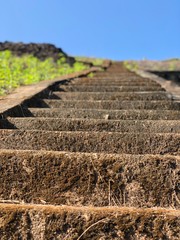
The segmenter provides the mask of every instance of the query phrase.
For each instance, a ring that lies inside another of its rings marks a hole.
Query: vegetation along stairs
[[[54,84],[45,91],[24,102],[21,106],[1,116],[0,124],[0,239],[71,239],[76,240],[104,239],[141,240],[148,239],[167,240],[180,240],[180,203],[179,184],[180,142],[180,102],[173,100],[171,95],[158,83],[150,79],[142,77],[126,69],[121,62],[114,62],[104,71],[100,71],[91,76],[78,76],[65,81]]]

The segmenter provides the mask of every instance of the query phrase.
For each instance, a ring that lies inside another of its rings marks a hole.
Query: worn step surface
[[[180,169],[180,157],[169,155],[162,156],[158,155],[126,155],[87,153],[54,152],[40,151],[23,151],[1,150],[0,155],[0,163],[1,169],[0,182],[1,188],[0,195],[0,199],[9,199],[27,203],[33,203],[60,204],[80,206],[82,205],[105,206],[120,206],[143,207],[167,207],[180,208],[178,198],[180,197],[178,185],[178,173]]]
[[[109,77],[107,78],[112,78],[112,77],[116,78],[121,77],[125,77],[127,78],[132,77],[143,78],[141,77],[136,74],[132,72],[124,71],[126,72],[116,72],[118,71],[110,72],[106,71],[104,72],[97,72],[95,75],[95,77],[105,78]]]
[[[153,120],[180,120],[180,111],[163,110],[116,110],[84,109],[75,109],[71,108],[67,109],[52,108],[30,108],[28,109],[22,109],[22,111],[17,113],[16,116],[28,116],[28,117],[32,116],[37,117],[49,117],[70,118],[82,118],[103,119],[109,119],[118,120],[122,119],[127,120],[142,120],[146,119]]]
[[[158,84],[156,81],[149,79],[140,78],[130,77],[113,77],[109,76],[111,77],[100,78],[102,77],[85,78],[78,78],[70,80],[69,83],[72,84],[78,85],[80,84],[89,85],[93,84],[97,85],[98,83],[106,85],[106,84],[110,85],[121,84],[123,85],[123,83],[129,83],[133,85],[134,83],[141,84],[141,83],[148,84],[154,84],[159,86],[159,82]]]
[[[128,92],[141,91],[165,91],[162,87],[154,86],[132,86],[134,85],[128,86],[95,86],[91,86],[71,85],[60,85],[59,88],[60,91],[70,91],[75,92],[73,91],[88,92],[112,92],[114,91],[119,92],[117,91],[121,92],[130,91]],[[58,91],[58,88],[57,89]]]
[[[122,132],[150,132],[163,133],[161,132],[168,133],[180,133],[180,120],[122,120],[114,120],[92,119],[77,119],[47,118],[10,118],[6,119],[0,119],[0,129],[14,129],[35,130],[60,131],[99,131]]]
[[[130,133],[108,132],[84,132],[76,131],[78,132],[43,131],[31,130],[0,130],[0,149],[14,149],[47,150],[61,151],[82,152],[93,152],[116,153],[123,154],[121,153],[132,154],[167,154],[167,153],[176,155],[180,154],[180,134],[168,133]]]
[[[107,93],[99,92],[58,92],[54,91],[56,92],[51,92],[48,97],[48,98],[53,99],[72,100],[120,100],[142,100],[147,101],[155,100],[159,101],[171,99],[172,98],[171,95],[170,95],[163,91],[161,92],[115,92],[105,92]]]
[[[113,239],[117,240],[122,239],[126,240],[141,239],[145,239],[149,240],[154,239],[166,239],[179,240],[179,212],[172,209],[165,209],[159,208],[153,209],[118,207],[106,207],[102,208],[86,207],[49,206],[41,205],[5,204],[1,204],[0,209],[0,215],[2,216],[0,236],[3,239],[37,239],[41,240],[46,239],[57,239],[86,240],[109,239]]]
[[[127,82],[131,83],[131,84],[135,82],[140,83],[153,83],[158,84],[155,81],[147,78],[142,78],[138,76],[133,76],[129,77],[125,76],[119,77],[112,77],[106,78],[94,76],[95,77],[86,77],[76,78],[72,80],[71,79],[71,83],[79,84],[80,83],[88,84],[91,83],[105,83],[103,84],[110,83],[108,84],[114,83],[118,83]]]
[[[28,105],[31,107],[45,107],[58,108],[62,108],[89,109],[107,109],[111,110],[130,109],[138,109],[167,110],[180,110],[180,102],[170,101],[130,101],[124,100],[120,101],[106,100],[93,101],[89,100],[58,100],[46,99],[42,99],[37,101],[34,103]]]
[[[161,85],[155,82],[145,81],[140,81],[142,82],[131,80],[133,81],[113,81],[109,80],[108,82],[108,80],[104,81],[92,81],[94,80],[90,81],[78,81],[78,83],[75,79],[74,81],[70,82],[69,86],[76,86],[80,85],[85,86],[101,86],[99,85],[104,86],[127,86],[131,85],[136,86],[155,86],[160,87]]]

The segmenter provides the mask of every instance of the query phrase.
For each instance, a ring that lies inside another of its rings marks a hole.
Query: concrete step
[[[136,74],[134,72],[130,72],[126,67],[121,67],[120,69],[118,65],[118,67],[112,66],[111,66],[104,72],[107,73],[131,73]]]
[[[85,86],[83,85],[92,86],[98,86],[102,85],[107,86],[131,86],[129,85],[138,86],[161,86],[161,85],[153,81],[152,82],[144,81],[138,82],[140,81],[135,81],[131,80],[127,81],[121,81],[105,80],[106,81],[98,80],[100,81],[96,80],[86,81],[87,80],[80,81],[79,79],[79,81],[75,79],[75,80],[70,82],[70,85],[81,85]]]
[[[90,82],[88,83],[93,82],[105,82],[103,83],[110,82],[115,82],[119,83],[124,82],[129,82],[133,83],[134,82],[139,82],[137,83],[143,82],[156,83],[156,81],[148,78],[142,78],[138,76],[139,77],[133,76],[128,77],[126,76],[118,76],[108,75],[110,76],[100,77],[96,76],[92,77],[82,77],[73,79],[69,82],[81,82],[83,83]]]
[[[180,120],[122,120],[111,120],[89,119],[77,119],[45,118],[9,118],[7,119],[0,120],[0,128],[9,129],[39,130],[56,131],[99,131],[122,132],[141,132],[170,133],[180,133]]]
[[[122,73],[118,72],[120,73],[116,72],[117,73],[113,72],[115,73],[106,72],[102,73],[104,72],[98,72],[100,73],[95,73],[93,76],[93,78],[107,78],[122,79],[126,79],[130,78],[135,79],[147,79],[147,77],[145,78],[146,77],[142,77],[138,75],[130,73]]]
[[[180,157],[169,155],[165,156],[157,155],[129,155],[107,154],[78,153],[38,151],[25,151],[1,150],[0,155],[1,174],[0,183],[2,187],[0,193],[0,199],[10,199],[14,201],[29,203],[34,203],[38,204],[43,202],[47,204],[83,206],[117,206],[140,207],[167,207],[180,208],[178,200],[179,195],[178,190],[178,173],[180,165]]]
[[[70,132],[51,131],[25,130],[11,130],[0,130],[0,149],[35,150],[65,151],[76,152],[97,152],[125,154],[171,154],[176,155],[180,154],[180,134],[170,133],[130,133],[108,132],[86,132],[82,131]]]
[[[49,96],[49,98],[53,99],[72,100],[121,100],[119,101],[126,100],[142,100],[146,101],[146,100],[150,101],[155,100],[166,100],[171,99],[171,96],[169,95],[165,92],[164,91],[160,92],[154,92],[156,91],[152,92],[108,92],[104,93],[100,92],[52,92]]]
[[[179,223],[180,211],[172,209],[157,208],[153,209],[146,208],[108,207],[83,207],[42,205],[10,204],[0,204],[0,214],[2,217],[0,236],[1,239],[36,239],[41,240],[45,239],[82,240],[113,239],[117,240],[122,239],[128,240],[133,239],[148,239],[146,240],[155,239],[166,239],[179,240]]]
[[[113,66],[113,67],[111,66],[104,71],[98,71],[97,74],[107,74],[105,73],[110,74],[121,74],[134,75],[138,75],[136,72],[128,70],[126,67],[121,68],[117,67],[119,68]]]
[[[94,75],[94,77],[112,77],[110,76],[118,78],[116,77],[132,77],[136,76],[140,78],[143,78],[137,75],[137,74],[129,72],[125,71],[127,72],[109,72],[105,71],[107,72],[96,72]]]
[[[58,86],[56,90],[63,91],[69,92],[68,91],[74,92],[78,91],[83,92],[124,92],[128,91],[127,92],[152,91],[166,91],[162,88],[157,86],[91,86],[71,85],[60,85],[58,90]]]
[[[16,116],[39,117],[49,117],[70,118],[81,118],[102,119],[123,120],[146,120],[144,119],[153,120],[180,120],[180,111],[162,110],[164,111],[158,110],[108,110],[86,109],[77,109],[69,108],[71,109],[66,109],[52,108],[54,109],[46,108],[31,108],[27,109],[22,109],[22,111],[17,113]]]
[[[115,82],[119,83],[124,82],[139,82],[137,83],[142,82],[155,83],[157,82],[153,80],[148,78],[143,78],[139,76],[129,76],[131,77],[124,76],[120,76],[116,77],[111,75],[108,76],[110,77],[96,77],[98,76],[90,77],[82,77],[73,79],[71,82],[80,82],[85,83],[98,82],[96,83],[101,82],[105,82],[103,83],[110,82]]]
[[[103,109],[116,110],[127,109],[125,110],[133,109],[137,109],[168,110],[180,110],[180,102],[170,101],[117,101],[111,100],[109,101],[105,100],[99,101],[71,100],[67,100],[47,99],[40,99],[28,105],[28,107],[40,107],[61,108],[65,108],[86,109]]]
[[[136,76],[137,77],[142,78],[142,77],[134,73],[127,71],[116,71],[112,72],[111,70],[111,72],[107,71],[102,71],[100,72],[93,73],[95,74],[92,76],[96,77],[113,76],[115,77],[116,75],[116,77],[121,76],[128,77],[132,77]]]

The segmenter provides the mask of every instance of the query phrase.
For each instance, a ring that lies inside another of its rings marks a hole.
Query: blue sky
[[[164,59],[176,57],[180,57],[180,0],[87,0],[0,0],[0,5],[1,9],[0,20],[1,25],[0,32],[0,41],[10,40],[11,41],[36,42],[45,42],[52,43],[60,47],[66,52],[71,55],[107,58],[116,60],[127,59]]]

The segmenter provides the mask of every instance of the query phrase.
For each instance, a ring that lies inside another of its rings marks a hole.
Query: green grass
[[[101,66],[103,64],[104,60],[104,59],[97,58],[93,58],[89,57],[90,58],[84,57],[76,57],[74,58],[78,61],[83,61],[92,62],[94,66]]]
[[[94,77],[94,73],[90,73],[86,76],[90,78]]]
[[[35,57],[29,55],[25,55],[20,57],[14,56],[9,50],[0,52],[0,95],[4,95],[10,93],[14,89],[22,85],[27,85],[37,83],[43,80],[52,79],[64,75],[84,70],[88,68],[88,67],[81,63],[75,63],[72,68],[65,62],[65,58],[61,58],[55,63],[51,58],[44,60],[46,61],[41,61]]]
[[[131,71],[135,71],[138,70],[138,66],[137,62],[133,61],[124,61],[124,65],[127,69]]]
[[[92,61],[94,66],[98,66],[102,65],[104,60],[102,59],[93,59],[93,61]]]

